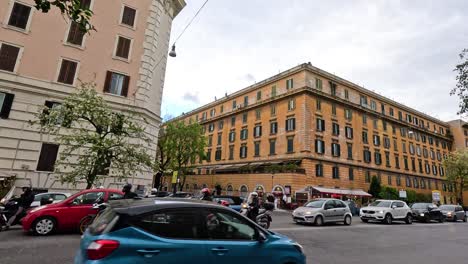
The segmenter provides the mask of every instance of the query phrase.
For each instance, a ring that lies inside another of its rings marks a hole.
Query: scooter
[[[79,228],[80,234],[83,234],[89,226],[93,223],[95,219],[99,217],[99,216],[108,206],[108,204],[106,203],[94,203],[92,208],[98,211],[97,212],[96,214],[90,214],[86,216],[80,221],[80,225]]]
[[[17,211],[19,207],[18,203],[20,198],[13,198],[5,202],[4,206],[0,207],[0,231],[1,231],[8,221]],[[21,219],[25,216],[26,216],[27,212],[28,211],[24,210],[15,218],[15,221],[11,224],[13,225],[17,225],[21,223]]]
[[[270,203],[264,203],[260,209],[258,214],[255,220],[255,222],[263,228],[268,229],[269,229],[270,225],[272,221],[271,212],[274,208],[274,205]],[[242,206],[240,213],[246,217],[248,217],[248,213],[250,209],[250,208],[245,202]]]

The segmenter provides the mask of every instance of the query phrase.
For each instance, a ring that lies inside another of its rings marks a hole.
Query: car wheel
[[[389,225],[392,224],[393,219],[391,214],[386,214],[385,218],[384,219],[384,223]]]
[[[318,226],[322,226],[323,224],[323,217],[321,216],[317,216],[315,220],[315,225]]]
[[[438,223],[442,223],[445,222],[445,217],[444,216],[440,216],[438,221],[440,222]]]
[[[457,222],[458,220],[456,214],[453,219],[453,222]]]
[[[366,219],[362,219],[361,217],[361,221],[365,223],[368,223],[368,220]]]
[[[467,217],[466,215],[463,219],[463,222],[467,222]]]
[[[41,217],[34,222],[33,227],[33,233],[37,235],[44,236],[49,235],[55,231],[56,225],[56,220],[51,217]]]
[[[347,225],[351,225],[352,221],[352,220],[351,216],[347,215],[348,216],[345,216],[344,220],[344,224]]]
[[[79,228],[80,234],[83,234],[86,230],[92,223],[94,219],[94,217],[90,216],[86,216],[80,221],[80,225]]]
[[[408,224],[412,224],[413,220],[413,216],[410,214],[409,213],[405,219],[405,223]],[[429,222],[429,219],[428,220]]]

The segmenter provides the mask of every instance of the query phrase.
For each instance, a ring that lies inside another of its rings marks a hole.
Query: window
[[[408,159],[408,157],[406,156],[403,157],[404,161],[404,168],[405,170],[409,170]]]
[[[1,43],[0,52],[0,70],[8,71],[10,72],[14,72],[18,57],[20,52],[20,48],[15,46],[10,45],[3,43]]]
[[[397,176],[396,181],[397,186],[401,186],[401,176]]]
[[[395,134],[396,134],[396,129],[395,125],[392,125],[392,133]]]
[[[349,92],[346,88],[345,91],[345,99],[349,99]]]
[[[262,133],[262,126],[260,125],[256,125],[254,128],[254,136],[255,138],[260,137],[261,137]]]
[[[202,118],[201,119],[202,121],[206,120],[207,116],[207,113],[205,112],[202,113]]]
[[[256,112],[256,120],[260,120],[261,118],[261,109],[256,109],[255,114]]]
[[[368,172],[367,170],[365,173],[365,181],[366,183],[370,183],[371,179],[369,170]]]
[[[249,97],[248,96],[244,96],[244,107],[248,106],[248,101]]]
[[[275,155],[276,153],[276,141],[277,140],[273,139],[269,142],[270,144],[269,155]]]
[[[247,148],[246,144],[243,144],[240,148],[240,158],[246,158],[247,156]]]
[[[416,152],[418,156],[421,156],[421,148],[418,144],[416,147]]]
[[[432,189],[432,183],[431,185],[432,180],[430,179],[428,179],[427,184],[428,189]]]
[[[216,108],[215,110],[214,108],[210,110],[210,117],[214,117],[216,113]]]
[[[348,109],[345,109],[345,118],[348,120],[352,120],[352,110]]]
[[[0,118],[3,119],[7,119],[9,116],[14,98],[15,95],[13,94],[8,93],[0,92]]]
[[[353,181],[354,179],[354,172],[353,168],[350,167],[349,170],[348,177],[349,181]]]
[[[340,132],[339,128],[339,124],[335,123],[332,123],[332,134],[336,136],[340,135],[339,134],[339,130]]]
[[[218,210],[214,209],[210,209],[202,212],[202,229],[197,233],[200,234],[205,232],[209,240],[219,240],[228,241],[232,240],[239,241],[256,241],[256,231],[254,227],[242,217],[232,212]],[[196,224],[192,225],[189,225],[186,229],[194,230],[190,227],[197,225]],[[226,226],[237,227],[235,228],[226,228]],[[191,232],[197,234],[196,230]]]
[[[443,166],[439,165],[439,172],[440,176],[444,176],[444,170]]]
[[[412,171],[416,171],[415,159],[413,158],[411,158]]]
[[[255,157],[260,156],[260,141],[256,141],[255,143],[254,141],[254,155]]]
[[[319,139],[316,139],[315,142],[315,152],[319,154],[324,154],[325,152],[325,148],[324,141]]]
[[[57,157],[59,146],[60,145],[55,144],[43,143],[42,145],[40,154],[36,170],[39,171],[47,171],[52,172],[54,171],[54,167]]]
[[[124,6],[121,22],[121,24],[123,24],[127,25],[131,27],[134,27],[135,20],[136,14],[136,10],[127,6]]]
[[[115,56],[118,57],[126,59],[130,58],[129,57],[131,42],[132,42],[131,39],[126,38],[121,36],[118,36],[117,46],[116,49]]]
[[[234,158],[234,146],[232,145],[230,146],[229,147],[229,160],[233,160]]]
[[[373,135],[373,144],[376,146],[380,146],[380,136],[378,135]]]
[[[17,2],[15,2],[13,6],[11,14],[8,23],[9,26],[18,27],[16,28],[26,29],[31,11],[31,7]]]
[[[332,96],[336,96],[337,94],[337,87],[336,83],[334,83],[330,81],[329,84],[330,82],[330,92]]]
[[[232,103],[232,109],[236,109],[237,107],[236,100],[233,100]]]
[[[107,71],[107,74],[104,87],[104,92],[127,97],[129,87],[129,83],[130,77],[126,75],[121,74],[109,71]]]
[[[347,144],[347,159],[348,159],[352,160],[353,158],[352,144],[348,143]]]
[[[398,111],[398,119],[401,121],[403,121],[403,115],[401,111]]]
[[[337,111],[336,110],[336,104],[332,104],[332,115],[336,116]]]
[[[276,104],[272,104],[271,106],[270,104],[270,115],[273,116],[271,117],[276,116]]]
[[[441,153],[439,152],[437,152],[437,160],[440,161],[441,161]]]
[[[290,118],[286,119],[286,131],[294,131],[295,129],[295,118]]]
[[[369,149],[367,148],[365,148],[363,152],[364,162],[369,163],[371,162],[371,153]]]
[[[374,153],[375,163],[377,165],[381,165],[382,162],[381,157],[381,153],[377,151]]]
[[[322,85],[323,87],[322,80],[318,78],[315,78],[316,83],[316,87],[318,90],[322,90]]]
[[[423,156],[424,158],[428,158],[428,152],[427,148],[423,148]]]
[[[395,155],[395,167],[398,169],[400,169],[399,158],[399,156],[397,155]]]
[[[406,153],[407,151],[406,146],[406,142],[402,142],[402,149],[403,153]]]
[[[276,85],[273,85],[271,88],[271,97],[275,97],[277,93],[276,89]]]
[[[211,149],[208,149],[206,155],[206,161],[209,162],[211,161]]]
[[[433,162],[432,167],[432,171],[433,175],[437,175],[437,171],[438,171],[437,167]]]
[[[337,166],[333,166],[332,171],[332,178],[335,179],[339,179],[339,167]]]
[[[409,145],[409,150],[410,154],[415,154],[415,149],[413,144],[411,142]]]
[[[242,120],[243,120],[243,124],[247,123],[248,115],[248,113],[243,113]]]
[[[321,110],[321,100],[320,99],[316,99],[316,110]]]
[[[367,115],[363,114],[362,116],[362,120],[364,125],[367,125]]]
[[[73,44],[75,45],[82,46],[85,33],[76,22],[71,22],[67,38],[67,43]]]
[[[417,178],[413,178],[413,187],[415,188],[419,188],[419,182]]]
[[[221,130],[223,129],[224,125],[224,121],[222,120],[218,122],[218,129]]]
[[[423,169],[422,160],[420,159],[418,160],[419,172],[422,173],[423,173]]]
[[[394,116],[394,112],[393,108],[389,108],[389,115],[393,117]]]
[[[290,99],[288,102],[288,111],[294,110],[295,108],[295,99]]]
[[[348,126],[346,126],[345,129],[345,134],[346,138],[351,139],[353,138],[353,128],[352,128]]]
[[[291,153],[294,152],[294,137],[288,137],[287,140],[287,153]]]
[[[62,59],[62,61],[59,73],[58,79],[57,81],[61,83],[70,84],[68,85],[73,85],[77,68],[77,62],[72,61],[64,59]]]
[[[91,205],[98,202],[98,201],[103,199],[105,195],[105,193],[103,192],[89,192],[78,196],[73,200],[72,204],[73,206],[84,205]]]
[[[385,136],[384,139],[384,148],[389,149],[391,145],[390,140],[391,139]]]
[[[392,185],[392,176],[390,175],[389,174],[387,180],[388,178],[388,185]]]
[[[229,142],[234,142],[235,141],[235,137],[236,133],[235,131],[231,131],[229,134]]]
[[[395,151],[398,151],[398,146],[397,141],[395,138],[393,141],[393,146]]]
[[[317,131],[322,132],[320,131],[325,131],[325,120],[321,119],[322,118],[317,118],[316,121],[316,127]]]
[[[217,161],[221,160],[222,153],[221,148],[217,148],[215,152],[215,160]]]
[[[317,164],[315,165],[316,173],[316,177],[323,177],[323,164]]]
[[[292,89],[293,87],[293,79],[290,79],[286,80],[286,89]]]
[[[337,157],[341,156],[340,155],[340,145],[337,143],[332,143],[331,147],[332,149],[332,156]]]
[[[368,144],[368,133],[367,131],[363,131],[362,134],[362,141],[364,144]]]
[[[434,160],[435,158],[435,153],[433,149],[431,149],[430,154],[431,159]]]
[[[387,131],[387,124],[385,120],[382,120],[382,124],[384,132],[385,131]]]
[[[381,112],[384,116],[385,114],[385,105],[383,104],[381,104]]]
[[[411,178],[407,176],[406,179],[406,187],[411,187],[412,186],[411,182]]]
[[[378,119],[373,119],[373,127],[374,129],[378,129]]]
[[[406,128],[402,127],[400,129],[400,133],[402,137],[406,137],[407,132]]]
[[[261,100],[262,96],[262,92],[261,91],[257,91],[257,98],[256,96],[257,101]]]
[[[45,101],[45,106],[47,107],[43,110],[43,114],[45,115],[49,115],[51,109],[55,109],[59,110],[62,105],[61,103],[52,101]],[[59,125],[63,123],[63,117],[58,117],[55,123],[57,125]]]
[[[222,141],[222,133],[219,133],[217,136],[217,144],[218,146],[221,145]]]
[[[389,152],[385,152],[385,159],[386,167],[391,167],[390,162],[390,154]]]
[[[275,120],[275,122],[271,122],[270,125],[270,134],[276,134],[278,130],[278,124]]]
[[[432,137],[428,137],[429,144],[432,145],[433,145],[433,141],[434,141]]]
[[[376,108],[376,102],[372,100],[371,101],[371,109],[375,111],[376,111],[377,106]]]
[[[241,131],[240,135],[240,139],[242,140],[246,140],[248,137],[248,130],[247,128],[243,128]]]
[[[213,132],[215,127],[216,126],[212,123],[208,125],[208,130],[209,132]]]

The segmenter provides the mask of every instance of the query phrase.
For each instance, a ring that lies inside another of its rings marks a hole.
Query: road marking
[[[376,223],[374,223],[369,224],[362,224],[347,226],[342,225],[332,226],[308,226],[294,227],[276,228],[272,228],[269,230],[276,231],[309,231],[329,229],[342,229],[347,227],[358,228],[389,228],[390,226],[388,225]],[[410,225],[404,224],[394,224],[391,226],[410,227],[419,227],[442,226],[446,226],[455,225],[455,223],[429,223],[425,224],[414,224]]]

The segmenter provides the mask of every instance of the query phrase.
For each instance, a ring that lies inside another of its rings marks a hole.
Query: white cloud
[[[219,0],[208,2],[205,8],[177,44],[177,58],[170,58],[168,62],[162,112],[177,115],[221,97],[226,93],[231,93],[299,64],[310,61],[314,65],[416,109],[446,120],[457,118],[457,98],[448,95],[455,83],[453,69],[458,60],[458,53],[468,44],[468,28],[465,24],[468,19],[468,1],[345,1],[271,0],[267,2],[258,0],[238,1]],[[188,1],[188,5],[174,21],[172,35],[177,36],[204,0]],[[197,95],[199,102],[192,100],[183,100],[186,94]]]

